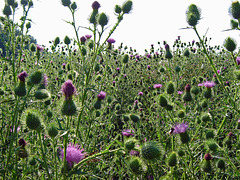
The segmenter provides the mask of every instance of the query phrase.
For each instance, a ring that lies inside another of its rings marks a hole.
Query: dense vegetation
[[[77,9],[77,4],[68,0],[61,0],[62,5],[69,9],[73,17],[73,22],[69,22],[76,32],[76,38],[65,37],[62,41],[57,37],[51,43],[49,49],[29,41],[28,30],[31,26],[31,22],[27,17],[28,11],[32,9],[34,3],[30,0],[7,0],[3,12],[1,28],[5,29],[7,36],[4,56],[0,59],[0,123],[0,140],[1,144],[0,175],[1,179],[238,179],[240,175],[239,137],[240,121],[239,100],[240,60],[237,50],[237,42],[228,36],[223,45],[211,47],[208,43],[208,38],[198,34],[197,26],[201,18],[201,10],[195,5],[191,3],[186,12],[188,28],[194,30],[199,40],[185,43],[181,41],[181,37],[177,35],[174,44],[171,48],[166,41],[158,43],[158,47],[152,45],[143,56],[131,48],[123,45],[119,47],[114,46],[115,41],[111,36],[120,23],[125,19],[132,10],[132,1],[128,0],[121,5],[116,5],[114,9],[117,18],[116,23],[109,32],[105,29],[108,23],[108,16],[100,10],[101,5],[95,0],[92,5],[92,11],[89,17],[89,35],[80,35],[75,24],[75,13]],[[233,19],[231,29],[239,30],[240,5],[237,1],[232,3],[230,10]],[[15,11],[19,8],[23,8],[23,15],[19,23],[14,22]],[[101,39],[104,33],[108,34],[106,39]]]

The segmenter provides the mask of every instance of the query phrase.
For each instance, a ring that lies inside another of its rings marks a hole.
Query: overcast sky
[[[132,47],[142,54],[145,49],[149,49],[151,44],[157,45],[158,40],[162,43],[165,39],[171,46],[177,37],[177,36],[181,36],[181,40],[185,42],[197,40],[197,37],[193,30],[181,30],[179,29],[187,27],[185,12],[188,6],[193,3],[202,9],[202,18],[200,22],[197,26],[201,35],[205,34],[208,28],[207,37],[212,37],[211,45],[222,45],[225,38],[229,36],[234,38],[239,42],[239,35],[240,31],[234,31],[222,32],[222,31],[230,28],[230,20],[231,18],[228,12],[232,0],[173,0],[169,1],[165,0],[135,0],[133,3],[133,9],[131,13],[124,15],[124,18],[117,29],[112,36],[116,41],[116,46],[122,42],[129,47]],[[38,44],[50,45],[48,42],[54,39],[58,36],[62,39],[67,35],[72,38],[75,37],[73,28],[63,20],[71,21],[71,14],[68,8],[62,6],[60,0],[33,0],[34,4],[34,8],[31,9],[28,16],[33,22],[32,27],[29,33],[37,39]],[[94,0],[76,0],[78,8],[76,15],[76,21],[78,26],[89,26],[88,18],[92,10],[91,5]],[[99,0],[98,2],[102,5],[98,12],[105,12],[109,17],[109,25],[113,26],[116,21],[116,17],[114,14],[114,6],[117,4],[122,5],[125,0]],[[79,29],[79,36],[80,36],[92,33],[85,29]],[[0,0],[0,8],[2,12],[4,5],[4,0]],[[21,11],[20,7],[17,13],[18,20],[21,15]],[[107,35],[108,31],[104,33]]]

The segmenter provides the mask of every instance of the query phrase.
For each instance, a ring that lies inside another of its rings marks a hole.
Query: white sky
[[[124,15],[124,18],[120,25],[111,37],[116,40],[115,48],[122,42],[129,47],[133,47],[138,52],[143,53],[145,49],[150,49],[150,45],[153,44],[157,47],[157,42],[160,41],[162,45],[163,40],[165,40],[171,45],[176,40],[177,36],[181,36],[181,41],[186,42],[198,39],[193,30],[180,30],[178,29],[187,27],[185,12],[188,6],[193,3],[201,8],[203,18],[197,26],[200,35],[204,35],[208,28],[209,28],[207,36],[212,38],[210,45],[222,45],[225,38],[229,36],[235,38],[239,42],[239,35],[240,31],[232,31],[222,32],[222,31],[230,28],[230,15],[228,14],[228,10],[231,4],[231,0],[173,0],[169,1],[165,0],[133,0],[133,9],[131,13]],[[64,22],[63,20],[70,21],[72,20],[69,9],[61,5],[61,0],[33,0],[34,4],[34,8],[30,10],[28,18],[29,17],[34,23],[29,33],[36,38],[39,44],[49,45],[48,42],[55,39],[58,35],[62,41],[66,34],[71,38],[75,36],[72,26]],[[76,15],[76,21],[78,26],[89,26],[88,18],[92,11],[91,5],[94,0],[76,0],[78,8]],[[111,25],[109,29],[113,26],[116,21],[116,17],[114,14],[114,8],[116,4],[122,5],[125,0],[97,0],[102,5],[98,12],[104,12],[109,16],[110,20],[109,25]],[[92,33],[85,29],[79,29],[79,36],[90,34]],[[0,0],[0,8],[2,12],[4,5],[4,0]],[[19,18],[21,15],[21,8],[17,12]],[[108,31],[104,33],[107,35]]]

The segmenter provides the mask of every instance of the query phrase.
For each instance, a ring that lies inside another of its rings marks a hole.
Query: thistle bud
[[[132,172],[136,175],[140,175],[142,172],[144,168],[143,169],[143,164],[142,160],[138,157],[134,156],[135,157],[131,157],[131,158],[128,164],[129,164],[129,166]]]
[[[23,158],[23,159],[28,157],[28,153],[26,149],[21,147],[22,148],[18,149],[17,155],[21,158]]]
[[[100,69],[100,64],[98,63],[94,65],[96,66],[94,68],[95,72],[99,71]]]
[[[38,89],[35,93],[34,95],[36,99],[42,100],[45,99],[50,98],[50,92],[48,90],[44,89]]]
[[[175,70],[177,73],[181,71],[181,70],[180,66],[176,66],[175,69]]]
[[[134,114],[130,114],[130,118],[133,122],[137,122],[141,119],[140,118],[138,115]]]
[[[16,0],[7,0],[7,4],[9,5],[13,5],[15,1]]]
[[[229,38],[226,38],[223,44],[223,45],[228,51],[233,52],[236,48],[237,45],[235,40],[233,38],[227,37]]]
[[[203,113],[201,116],[201,121],[207,123],[205,122],[210,122],[212,118],[211,117],[210,113]]]
[[[32,166],[36,165],[37,162],[35,158],[31,157],[29,160],[29,164]]]
[[[43,73],[39,70],[34,72],[30,75],[29,80],[29,82],[32,84],[36,85],[40,83],[41,82],[43,77]]]
[[[195,94],[193,95],[198,95],[200,91],[198,87],[195,86],[191,89],[191,93]]]
[[[240,70],[234,70],[233,72],[237,80],[240,80]]]
[[[19,138],[18,144],[19,142],[19,147],[20,145],[23,149],[27,144],[27,143],[22,137],[20,140]]]
[[[96,17],[98,13],[98,11],[92,11],[92,12],[89,18],[89,22],[92,24],[96,24]]]
[[[115,12],[115,13],[120,14],[122,11],[121,7],[119,5],[115,5],[115,10],[114,8]]]
[[[215,135],[213,130],[208,130],[210,131],[207,131],[205,135],[206,139],[213,139]]]
[[[166,50],[165,54],[165,58],[170,59],[173,57],[173,56],[170,50]]]
[[[70,0],[61,0],[63,6],[68,6],[72,3],[71,2]]]
[[[47,129],[48,135],[52,138],[56,137],[58,134],[58,130],[55,124],[54,123],[50,123]]]
[[[166,90],[167,94],[173,94],[175,90],[174,84],[171,80],[167,85]]]
[[[231,5],[230,12],[232,14],[233,18],[238,20],[240,17],[240,5],[239,1],[233,1]]]
[[[29,47],[30,51],[35,52],[36,50],[36,45],[33,43],[31,43],[30,48]]]
[[[189,57],[190,53],[188,48],[186,48],[183,53],[183,54],[185,57]]]
[[[4,9],[3,10],[3,14],[7,16],[8,16],[12,15],[12,11],[10,6],[9,5],[5,5]]]
[[[177,157],[176,152],[172,152],[169,156],[167,160],[167,164],[171,167],[176,166],[177,162]]]
[[[129,59],[129,55],[128,54],[124,54],[122,58],[122,62],[126,64],[127,62],[128,64]]]
[[[67,36],[65,36],[64,41],[65,44],[68,45],[72,42],[71,41],[69,37]]]
[[[160,158],[161,154],[162,156],[161,148],[160,144],[157,142],[151,141],[146,142],[142,147],[141,150],[141,154],[142,158],[148,161],[152,161],[157,159]]]
[[[185,114],[184,110],[180,110],[177,112],[177,116],[180,118],[182,118],[186,115]]]
[[[77,8],[77,6],[76,2],[73,2],[71,5],[71,9],[74,10],[78,9]]]
[[[132,1],[128,0],[129,1],[124,2],[122,6],[122,12],[125,14],[131,13],[130,12],[132,9],[132,3],[133,5]]]
[[[134,149],[137,142],[138,141],[134,138],[128,138],[124,143],[124,145],[126,149],[126,150],[130,151]]]
[[[163,95],[161,94],[159,97],[159,103],[161,107],[166,107],[168,103],[167,98]]]
[[[31,28],[31,23],[29,22],[26,24],[26,28],[29,29]]]
[[[211,139],[210,139],[206,141],[206,144],[209,150],[214,151],[216,151],[219,147],[219,146],[216,142],[215,140]]]
[[[232,29],[237,29],[238,27],[238,22],[232,19],[231,18],[230,25]]]
[[[22,6],[26,6],[28,4],[28,0],[21,0],[21,2],[20,2]]]
[[[216,167],[222,170],[226,169],[225,168],[225,164],[224,160],[220,159],[221,160],[218,160],[216,165],[218,166]]]
[[[62,106],[61,110],[62,114],[68,116],[72,116],[76,114],[77,110],[76,106],[73,100],[71,99],[65,99]]]
[[[26,113],[26,124],[29,129],[34,130],[39,130],[41,127],[41,121],[39,112],[35,110],[28,110]]]
[[[57,46],[60,42],[60,38],[58,37],[56,37],[54,41],[54,45]]]
[[[95,110],[96,109],[100,109],[101,107],[101,101],[99,100],[97,100],[94,105]]]
[[[208,99],[212,97],[211,88],[207,88],[203,95],[204,97]]]
[[[107,15],[104,13],[100,13],[102,14],[99,14],[97,21],[99,25],[101,25],[103,27],[108,24],[108,20],[109,22]]]
[[[21,97],[25,96],[27,91],[26,92],[26,87],[24,82],[20,82],[18,86],[16,87],[14,91],[16,95]]]
[[[94,1],[92,4],[92,9],[94,10],[98,10],[101,6],[98,1]]]

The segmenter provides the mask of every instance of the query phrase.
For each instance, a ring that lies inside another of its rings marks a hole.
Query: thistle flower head
[[[67,80],[62,86],[61,90],[64,95],[65,95],[65,99],[71,99],[72,95],[75,94],[76,94],[76,89],[74,85],[73,85],[71,80]]]
[[[21,82],[25,82],[25,78],[29,75],[25,72],[27,71],[22,71],[24,72],[19,73],[17,76]]]
[[[186,121],[185,123],[177,124],[174,126],[174,129],[173,134],[180,134],[185,133],[187,129],[189,126]]]
[[[114,39],[110,38],[106,41],[110,44],[112,44],[116,42]]]
[[[204,159],[207,160],[212,160],[214,158],[210,155],[212,154],[207,153],[206,155],[205,153]]]
[[[204,86],[208,88],[211,88],[215,86],[217,84],[215,82],[211,81],[207,81],[203,83]]]
[[[92,9],[94,10],[98,10],[101,6],[98,1],[94,1],[92,4]]]
[[[154,84],[154,86],[153,87],[158,89],[162,87],[162,84]]]
[[[100,100],[104,100],[106,96],[106,93],[103,91],[101,91],[98,95],[98,99]]]
[[[44,49],[42,46],[38,45],[36,45],[37,49],[37,51],[42,52]]]
[[[27,143],[22,137],[21,140],[20,138],[18,142],[20,147],[21,146],[24,148],[27,144]]]
[[[130,136],[134,136],[134,130],[126,129],[122,131],[122,135],[125,136],[129,137]]]
[[[86,38],[89,39],[93,36],[91,35],[85,35]]]
[[[77,145],[75,145],[71,143],[67,146],[66,151],[66,159],[70,167],[74,166],[73,165],[73,163],[78,163],[83,159],[85,158],[86,153],[82,151],[84,151],[84,149],[80,149],[80,146],[76,144]],[[60,156],[63,160],[64,156],[64,149],[61,149],[60,152]]]

